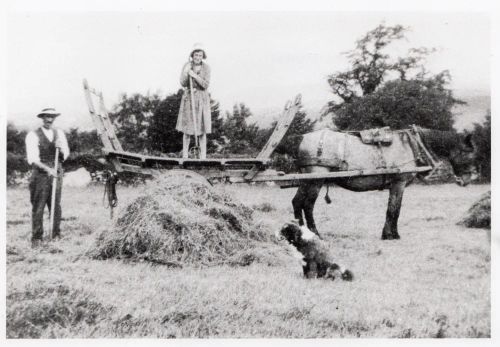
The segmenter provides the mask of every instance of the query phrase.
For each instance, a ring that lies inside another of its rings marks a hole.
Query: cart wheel
[[[206,178],[202,175],[196,172],[191,170],[181,169],[170,169],[172,170],[164,171],[159,173],[158,176],[166,174],[169,175],[169,174],[183,177],[187,179],[191,179],[206,186],[213,186],[211,182]]]

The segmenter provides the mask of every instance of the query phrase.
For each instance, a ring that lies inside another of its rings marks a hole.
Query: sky
[[[42,108],[54,106],[62,113],[57,125],[63,128],[76,127],[85,129],[93,128],[82,90],[82,81],[85,77],[91,86],[103,92],[107,108],[112,109],[121,94],[159,92],[163,97],[180,89],[179,78],[181,68],[186,61],[194,43],[203,43],[212,72],[212,78],[209,90],[213,98],[220,102],[222,110],[231,110],[234,103],[245,102],[254,113],[256,120],[277,116],[287,101],[300,92],[306,109],[318,109],[333,98],[325,78],[330,74],[348,68],[348,60],[342,53],[354,48],[355,41],[382,22],[388,25],[400,24],[410,28],[406,40],[397,43],[387,52],[394,55],[403,54],[411,47],[433,47],[438,50],[427,59],[426,66],[432,73],[448,69],[453,79],[450,87],[459,94],[490,95],[490,26],[488,14],[479,12],[326,12],[304,11],[295,12],[229,11],[194,12],[156,11],[101,12],[89,11],[63,12],[16,11],[7,14],[7,120],[22,126],[34,126],[36,113]]]

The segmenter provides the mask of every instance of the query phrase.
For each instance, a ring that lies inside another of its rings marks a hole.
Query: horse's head
[[[454,172],[456,183],[461,186],[465,186],[478,177],[477,170],[475,164],[477,153],[477,147],[474,142],[472,134],[467,134],[463,135],[460,135],[459,145],[450,152],[449,160]]]

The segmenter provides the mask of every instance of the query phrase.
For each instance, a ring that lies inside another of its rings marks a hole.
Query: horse
[[[413,127],[412,129],[377,132],[371,132],[372,144],[364,144],[363,132],[341,132],[325,129],[305,134],[299,144],[297,165],[302,173],[312,173],[364,169],[396,168],[403,169],[404,173],[346,177],[322,179],[311,181],[302,181],[292,201],[294,216],[300,225],[304,225],[304,216],[308,228],[321,238],[315,223],[313,213],[315,203],[323,184],[334,184],[346,189],[357,192],[389,189],[389,196],[385,222],[382,232],[382,240],[399,240],[398,223],[404,190],[417,176],[417,172],[406,172],[429,163],[429,159],[433,158],[447,159],[451,165],[457,184],[465,186],[477,177],[474,162],[477,151],[471,134],[461,134],[451,131],[443,131]],[[427,153],[431,158],[427,158],[422,154]],[[328,204],[328,194],[325,198]]]

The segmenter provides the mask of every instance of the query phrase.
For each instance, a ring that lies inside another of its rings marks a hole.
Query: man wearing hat
[[[180,82],[184,90],[182,97],[176,126],[176,130],[183,132],[183,158],[188,158],[190,139],[191,134],[198,137],[200,148],[200,159],[206,159],[207,134],[211,133],[211,122],[210,97],[207,89],[210,82],[210,68],[204,61],[207,57],[204,49],[201,44],[195,44],[190,54],[189,60],[184,66],[181,73]]]
[[[51,209],[51,199],[53,178],[57,177],[56,191],[54,211],[53,238],[60,237],[61,202],[62,174],[63,174],[61,162],[69,156],[69,149],[66,137],[62,130],[53,128],[53,123],[56,117],[60,115],[54,108],[45,108],[36,116],[42,119],[43,125],[35,131],[31,131],[27,134],[25,142],[26,144],[27,162],[32,166],[32,174],[29,186],[30,194],[30,199],[32,206],[32,247],[38,246],[43,238],[43,219],[44,209],[46,205]],[[55,162],[56,146],[59,150],[58,167],[55,169]]]

